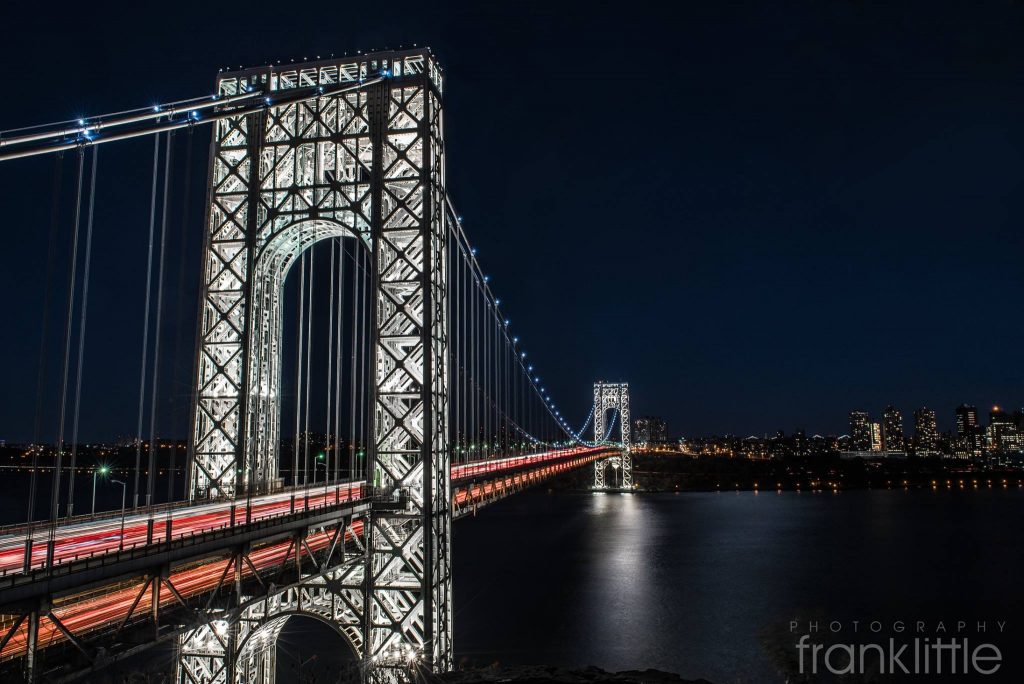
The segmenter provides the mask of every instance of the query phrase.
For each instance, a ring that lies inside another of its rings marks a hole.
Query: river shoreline
[[[754,491],[836,492],[854,490],[918,489],[927,490],[1024,489],[1024,471],[1006,467],[994,467],[975,462],[916,458],[897,460],[844,459],[830,455],[762,460],[722,457],[700,457],[640,453],[633,457],[633,477],[637,491],[656,493],[683,492]],[[553,480],[549,487],[558,490],[592,490],[593,471],[584,467]]]
[[[492,667],[458,670],[438,675],[435,681],[445,684],[503,684],[507,683],[524,684],[710,684],[706,679],[685,679],[677,674],[653,669],[610,672],[594,666],[576,669],[551,666],[535,666],[505,667],[496,666]]]

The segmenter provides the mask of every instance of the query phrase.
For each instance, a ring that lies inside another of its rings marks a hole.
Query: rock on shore
[[[589,667],[581,669],[571,669],[547,666],[497,667],[492,667],[449,672],[438,676],[438,680],[444,684],[711,684],[704,679],[692,680],[684,679],[676,674],[650,669],[641,671],[631,670],[616,672],[608,672],[596,667]]]

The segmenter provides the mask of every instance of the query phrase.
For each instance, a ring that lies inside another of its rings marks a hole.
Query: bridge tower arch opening
[[[628,491],[634,488],[631,456],[630,407],[628,383],[610,383],[599,381],[594,384],[594,426],[595,442],[600,443],[608,440],[614,431],[614,426],[609,421],[617,421],[622,451],[620,455],[594,461],[594,489],[620,489]],[[614,471],[613,483],[609,484],[607,477],[607,471],[610,466]]]
[[[251,351],[248,367],[249,425],[246,429],[253,437],[245,443],[248,451],[240,468],[242,481],[235,484],[241,492],[251,488],[256,492],[272,491],[283,484],[279,474],[282,415],[282,363],[284,308],[284,286],[291,269],[305,252],[326,239],[352,237],[368,250],[372,250],[368,235],[358,232],[357,226],[346,226],[335,220],[312,219],[298,221],[283,228],[271,239],[257,259],[254,271],[251,338],[249,344]],[[293,485],[297,476],[293,473]]]
[[[353,559],[339,567],[302,580],[298,584],[279,590],[271,590],[264,596],[249,600],[233,620],[215,620],[188,631],[179,638],[176,682],[180,684],[270,684],[275,681],[277,640],[290,619],[297,617],[310,618],[323,623],[339,634],[358,659],[362,654],[362,561]]]
[[[286,639],[289,628],[298,627],[303,628],[302,622],[314,621],[328,627],[336,639],[344,643],[344,654],[337,660],[357,663],[361,654],[357,651],[359,645],[353,643],[347,634],[332,620],[315,612],[296,611],[278,616],[251,630],[240,646],[237,660],[235,684],[272,684],[276,679],[276,673],[280,667],[279,662],[279,648]],[[303,653],[294,654],[301,659]]]
[[[281,292],[284,278],[297,257],[317,241],[333,237],[356,237],[370,248],[371,436],[366,470],[373,474],[373,502],[367,519],[361,656],[369,681],[407,681],[411,669],[446,670],[452,667],[452,616],[450,550],[450,456],[448,446],[447,213],[445,187],[441,69],[429,49],[373,53],[351,58],[221,73],[216,84],[218,96],[295,89],[310,97],[216,121],[213,128],[191,450],[189,498],[233,498],[277,487],[277,446],[280,434]]]

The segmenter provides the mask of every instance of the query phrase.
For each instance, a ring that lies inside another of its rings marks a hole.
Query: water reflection
[[[822,495],[730,493],[644,495],[523,493],[454,526],[455,558],[456,643],[459,654],[481,662],[596,665],[609,669],[656,667],[716,682],[780,682],[775,659],[766,651],[765,642],[786,643],[789,619],[922,619],[941,614],[953,619],[1014,619],[1007,606],[1021,605],[1024,593],[1014,575],[1024,556],[1018,543],[1024,524],[1018,512],[1024,496],[1016,491],[947,492],[884,490]]]

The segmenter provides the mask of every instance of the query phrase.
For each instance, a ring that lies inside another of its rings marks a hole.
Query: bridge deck
[[[0,591],[7,576],[46,568],[51,531],[53,535],[52,565],[57,565],[228,528],[239,525],[357,500],[365,496],[364,481],[347,483],[319,484],[229,501],[198,503],[193,505],[144,507],[133,510],[126,515],[122,534],[120,513],[62,520],[51,530],[48,523],[38,523],[32,531],[24,524],[0,530]],[[521,468],[583,452],[587,449],[578,447],[498,459],[492,459],[453,466],[451,470],[452,481],[457,482]],[[26,568],[25,547],[30,533],[33,537],[30,567]]]
[[[11,632],[0,653],[0,661],[23,655],[27,637],[24,625],[17,625],[17,616],[31,602],[53,597],[52,615],[59,615],[60,624],[74,635],[102,634],[128,622],[148,619],[147,611],[137,608],[142,593],[151,594],[146,577],[156,567],[165,567],[166,582],[158,591],[159,609],[184,608],[180,601],[209,594],[223,584],[231,560],[228,550],[247,546],[246,562],[241,568],[242,579],[256,579],[258,574],[278,572],[286,562],[307,561],[343,538],[342,547],[357,543],[363,529],[363,516],[372,504],[363,481],[295,490],[252,498],[250,522],[245,522],[245,501],[207,503],[173,510],[169,538],[164,527],[168,512],[162,509],[152,534],[154,541],[148,543],[150,512],[142,510],[125,519],[125,549],[120,549],[120,518],[72,522],[57,529],[62,554],[54,567],[38,566],[28,573],[8,571],[0,581],[0,627],[0,635]],[[589,463],[609,452],[608,447],[578,447],[458,465],[452,468],[453,504],[456,515],[465,514],[481,504],[498,499],[555,474]],[[65,643],[69,638],[50,617],[42,617],[39,626],[39,647]],[[23,552],[24,532],[7,535],[7,555]],[[302,536],[302,544],[294,543],[296,533]],[[20,555],[7,562],[21,562]]]

